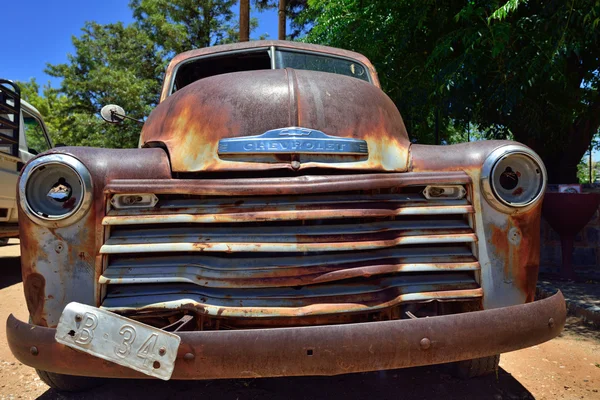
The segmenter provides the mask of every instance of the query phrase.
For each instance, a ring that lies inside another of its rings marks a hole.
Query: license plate
[[[164,380],[169,380],[173,371],[179,345],[181,340],[179,336],[130,319],[102,309],[78,303],[72,302],[67,305],[60,318],[56,331],[55,338],[57,342],[89,354]]]

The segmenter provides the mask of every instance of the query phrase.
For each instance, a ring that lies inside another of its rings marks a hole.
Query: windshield
[[[275,49],[275,60],[273,60],[272,48],[264,48],[249,51],[225,53],[212,56],[193,59],[183,63],[177,69],[171,88],[170,94],[196,81],[212,76],[228,73],[255,70],[292,68],[302,70],[309,70],[333,73],[352,77],[366,81],[371,82],[368,71],[364,65],[355,60],[323,54]]]
[[[365,67],[356,61],[346,59],[311,53],[277,50],[276,53],[276,68],[291,68],[305,70],[309,70],[333,73],[352,77],[367,81],[369,81],[369,77]]]

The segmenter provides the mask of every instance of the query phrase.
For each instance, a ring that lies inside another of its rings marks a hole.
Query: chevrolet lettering
[[[365,140],[331,136],[317,130],[294,127],[287,128],[270,130],[261,135],[221,139],[219,142],[219,155],[232,154],[257,153],[285,154],[290,153],[312,153],[346,155],[368,155],[368,146]]]

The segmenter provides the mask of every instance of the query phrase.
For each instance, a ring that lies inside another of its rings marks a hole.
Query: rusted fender
[[[481,168],[487,156],[498,147],[517,144],[512,141],[480,141],[475,142],[444,146],[412,145],[411,150],[413,172],[449,172],[462,171],[468,175],[476,188],[473,192],[472,204],[475,209],[475,226],[479,240],[478,247],[478,257],[481,264],[481,283],[485,293],[483,303],[486,309],[534,301],[539,266],[540,252],[540,224],[542,200],[533,207],[524,211],[516,207],[512,213],[504,213],[492,207],[482,194],[481,185]]]
[[[65,305],[72,301],[95,305],[99,303],[100,290],[97,282],[102,270],[102,256],[98,256],[104,235],[104,228],[101,224],[105,209],[103,189],[110,180],[119,178],[142,179],[166,179],[172,177],[167,156],[163,149],[104,149],[84,147],[60,147],[39,155],[58,153],[71,155],[83,162],[91,173],[94,190],[92,206],[87,214],[73,225],[60,228],[50,228],[41,226],[32,221],[23,211],[22,204],[18,204],[21,257],[21,265],[26,303],[33,322],[38,325],[55,326]]]
[[[552,297],[523,305],[460,314],[416,319],[370,322],[357,324],[246,330],[187,332],[178,333],[182,339],[172,379],[201,379],[319,375],[329,375],[437,364],[487,356],[532,346],[556,337],[562,331],[566,317],[566,309],[563,294],[559,292]],[[34,326],[20,321],[11,315],[7,322],[7,335],[9,347],[17,359],[25,364],[39,369],[63,374],[127,378],[148,378],[138,372],[100,359],[58,344],[54,339],[55,329]]]

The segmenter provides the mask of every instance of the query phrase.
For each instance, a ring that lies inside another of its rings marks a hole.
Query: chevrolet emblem
[[[259,153],[280,154],[289,154],[293,153],[349,155],[368,155],[368,148],[366,140],[331,136],[318,130],[296,127],[288,127],[268,131],[261,135],[220,139],[218,150],[219,155],[232,154],[255,154]]]

